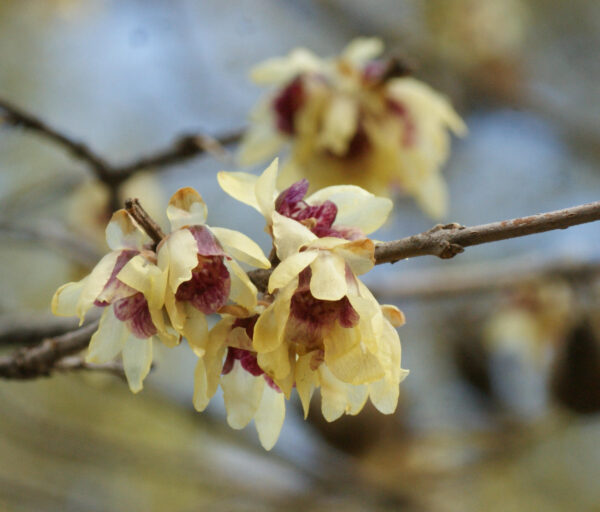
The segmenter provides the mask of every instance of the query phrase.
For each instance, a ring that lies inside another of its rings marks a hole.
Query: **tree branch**
[[[136,172],[151,167],[164,167],[183,162],[207,152],[217,153],[222,150],[222,146],[233,144],[241,139],[243,130],[230,133],[214,138],[200,134],[190,134],[180,137],[169,147],[157,153],[137,159],[130,163],[122,165],[111,165],[85,144],[70,137],[31,114],[0,98],[0,121],[12,126],[21,127],[39,134],[59,145],[74,157],[86,163],[92,170],[98,179],[114,189]]]
[[[98,320],[80,328],[52,338],[48,338],[35,347],[18,349],[13,355],[0,357],[0,378],[15,379],[30,379],[50,375],[59,361],[63,358],[81,351],[87,347],[91,337],[98,327]]]
[[[156,221],[154,221],[141,205],[137,198],[131,198],[126,200],[125,204],[125,208],[127,211],[144,230],[153,241],[154,243],[154,248],[159,244],[166,235]]]
[[[443,259],[449,259],[464,251],[465,247],[529,235],[557,229],[565,229],[572,226],[600,220],[600,201],[570,208],[529,216],[470,227],[466,227],[456,224],[438,225],[428,231],[394,241],[380,243],[375,246],[375,264],[392,263],[404,259],[418,256],[431,255],[437,256]],[[249,277],[259,290],[266,290],[271,270],[259,269],[248,273]]]

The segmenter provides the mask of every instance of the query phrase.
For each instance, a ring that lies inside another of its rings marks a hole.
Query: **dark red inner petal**
[[[179,286],[175,296],[177,300],[190,302],[195,308],[206,314],[212,314],[226,304],[230,293],[231,281],[229,273],[223,262],[223,256],[214,256],[204,257],[198,256],[199,264],[192,272],[192,278]]]
[[[241,327],[245,329],[246,333],[250,340],[253,340],[254,328],[257,321],[259,317],[259,314],[249,317],[241,318],[237,318],[232,325],[232,329],[237,327]]]
[[[143,339],[147,338],[156,334],[157,330],[152,321],[147,302],[143,294],[139,292],[134,295],[116,301],[113,306],[115,316],[120,320],[125,322],[130,331],[137,337]]]
[[[278,130],[286,134],[291,135],[295,134],[295,116],[297,112],[301,107],[305,100],[305,91],[302,76],[298,76],[289,83],[274,99],[272,104],[276,115],[276,125]]]
[[[206,226],[197,225],[186,228],[193,234],[197,244],[198,253],[203,256],[222,256],[225,254],[219,243],[214,236]]]
[[[112,303],[114,299],[120,296],[132,295],[136,291],[126,285],[116,277],[125,265],[135,256],[140,252],[136,250],[122,250],[119,255],[109,278],[102,291],[94,302],[95,306],[104,307]]]

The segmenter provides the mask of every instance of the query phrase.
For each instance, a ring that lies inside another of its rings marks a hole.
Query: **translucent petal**
[[[80,281],[67,283],[58,288],[52,299],[51,307],[53,315],[62,316],[77,316],[78,314],[77,307],[81,293],[88,278],[87,276]]]
[[[382,40],[378,38],[373,38],[361,37],[355,39],[347,45],[342,54],[342,58],[351,62],[355,65],[361,65],[381,55],[384,49],[384,45]]]
[[[360,275],[367,273],[374,267],[375,261],[374,252],[375,246],[372,240],[368,239],[360,239],[338,247],[333,252],[342,258],[343,258],[350,268],[353,274]]]
[[[264,389],[261,401],[254,417],[255,426],[258,433],[260,442],[265,450],[270,450],[276,443],[280,433],[285,417],[285,402],[283,394],[266,385]]]
[[[273,228],[274,242],[277,250],[277,254],[281,261],[298,252],[301,247],[309,244],[318,238],[310,230],[300,223],[287,217],[281,215],[277,212],[273,212],[272,216]]]
[[[346,410],[348,402],[346,391],[346,385],[334,376],[324,363],[318,369],[321,391],[321,408],[323,416],[326,421],[330,422],[335,420],[342,416]]]
[[[170,222],[172,232],[185,226],[202,225],[205,223],[207,215],[207,208],[205,203],[199,193],[190,187],[180,188],[171,198],[167,210],[167,216]]]
[[[358,105],[356,101],[348,96],[336,95],[330,102],[324,114],[324,121],[323,126],[319,133],[318,146],[330,151],[335,155],[340,156],[347,153],[349,144],[356,132],[358,120]]]
[[[394,205],[390,199],[376,196],[358,186],[350,185],[341,185],[323,188],[306,199],[309,204],[317,204],[329,200],[336,204],[338,211],[334,225],[360,228],[363,233],[368,234],[380,228],[386,221]]]
[[[347,397],[346,414],[352,415],[356,415],[361,411],[369,397],[369,389],[367,385],[346,385],[346,395]]]
[[[299,356],[295,366],[295,376],[296,388],[301,401],[304,413],[305,420],[308,417],[310,401],[313,393],[318,384],[318,375],[316,371],[311,368],[311,361],[313,357],[313,353],[312,352],[305,355]]]
[[[216,356],[206,357],[199,358],[194,374],[194,388],[193,403],[196,410],[203,411],[207,406],[210,400],[217,390],[222,366],[222,352]]]
[[[230,172],[220,171],[217,175],[217,179],[219,184],[224,191],[235,199],[256,209],[258,212],[262,213],[256,198],[255,189],[258,176],[243,172]]]
[[[107,226],[105,231],[107,244],[114,251],[125,249],[134,249],[141,250],[143,245],[148,239],[147,235],[135,224],[133,220],[125,210],[122,209],[115,212]]]
[[[225,405],[227,412],[227,421],[230,426],[235,429],[242,429],[249,423],[254,416],[259,406],[263,393],[265,382],[263,377],[255,377],[241,367],[239,361],[235,361],[233,369],[227,374],[221,376],[221,384]]]
[[[325,251],[320,251],[318,256],[311,265],[312,275],[310,283],[310,292],[316,299],[333,301],[342,299],[346,295],[348,287],[347,287],[345,271],[346,265],[345,261],[340,257]]]
[[[129,261],[125,265],[117,275],[117,278],[125,284],[138,291],[144,294],[150,307],[158,309],[161,308],[164,302],[165,284],[164,273],[155,265],[147,260],[142,254],[136,256]]]
[[[91,338],[86,358],[86,362],[103,364],[112,360],[120,353],[126,340],[130,334],[125,324],[116,318],[112,306],[106,307],[100,320],[98,329]]]
[[[77,313],[80,319],[83,319],[87,311],[93,306],[94,302],[103,289],[110,277],[120,253],[119,251],[114,251],[104,256],[94,268],[86,280],[81,292],[77,306]]]
[[[183,307],[185,312],[185,322],[183,328],[181,329],[181,333],[188,341],[191,347],[196,353],[201,352],[205,349],[208,341],[208,324],[205,314],[198,310],[189,303],[185,303]]]
[[[268,119],[262,122],[257,121],[250,127],[244,135],[241,143],[238,158],[240,165],[254,165],[267,160],[277,154],[285,143],[286,139],[275,130],[274,124]],[[257,202],[255,208],[262,213]],[[241,199],[238,200],[245,202]]]
[[[143,387],[143,381],[150,371],[152,360],[153,338],[140,339],[131,334],[126,340],[122,352],[123,366],[130,389],[134,393],[140,392]]]
[[[282,288],[292,281],[298,274],[314,261],[316,260],[319,255],[319,251],[303,251],[305,252],[296,253],[285,259],[275,267],[269,279],[268,291],[271,293],[276,289]]]
[[[173,326],[177,331],[181,331],[184,327],[185,323],[185,310],[184,303],[175,300],[175,296],[169,289],[165,295],[165,308],[168,314],[170,321]]]
[[[255,190],[257,201],[264,216],[269,219],[274,209],[274,203],[277,196],[277,190],[276,186],[279,161],[276,157],[272,162],[258,178]]]
[[[228,268],[231,280],[230,295],[230,299],[234,302],[241,305],[249,311],[253,311],[256,306],[257,300],[257,290],[255,285],[251,282],[246,273],[234,260],[225,261],[226,268]]]
[[[394,305],[382,305],[381,308],[384,315],[387,320],[395,327],[399,327],[405,324],[406,322],[405,316],[403,312]]]
[[[373,382],[385,376],[385,373],[377,357],[372,353],[367,351],[359,344],[355,345],[351,350],[342,354],[332,354],[326,343],[325,354],[325,361],[333,374],[342,381],[354,385],[358,385]]]
[[[291,297],[297,287],[297,280],[293,280],[288,286],[280,290],[274,302],[266,308],[264,312],[260,314],[254,329],[253,343],[254,349],[258,352],[270,352],[274,350],[281,344],[284,330],[289,314]]]
[[[260,367],[269,375],[276,379],[283,379],[291,372],[290,359],[288,349],[288,345],[282,342],[274,351],[257,354],[257,360]]]
[[[434,219],[439,219],[446,215],[448,204],[448,196],[446,183],[439,172],[433,172],[425,176],[420,179],[416,193],[416,197],[418,202],[421,207],[428,215]]]
[[[245,235],[237,231],[218,227],[211,227],[210,229],[229,255],[243,262],[256,267],[265,269],[270,268],[271,264],[264,254],[261,248],[251,239]]]
[[[294,50],[286,57],[271,58],[260,64],[253,69],[250,76],[252,81],[258,84],[282,84],[292,79],[297,75],[305,72],[316,71],[322,67],[322,61],[311,52],[303,48],[299,48]]]
[[[198,265],[197,248],[197,243],[192,233],[187,229],[181,229],[170,234],[159,251],[168,250],[168,283],[173,293],[175,294],[180,284],[191,279],[192,275],[192,270]]]

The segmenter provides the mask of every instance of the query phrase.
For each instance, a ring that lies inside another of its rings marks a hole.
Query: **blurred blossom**
[[[403,64],[395,59],[377,59],[383,51],[383,43],[378,39],[363,38],[352,41],[338,58],[321,59],[304,48],[295,50],[286,57],[270,59],[253,69],[252,78],[256,83],[275,87],[251,114],[251,125],[241,146],[240,161],[245,164],[260,162],[289,144],[291,153],[283,168],[281,180],[286,186],[306,176],[315,188],[351,182],[377,194],[388,196],[396,192],[412,195],[429,215],[436,218],[444,215],[447,208],[446,186],[439,169],[448,157],[450,139],[448,131],[465,134],[464,123],[445,99],[425,84],[409,76]]]

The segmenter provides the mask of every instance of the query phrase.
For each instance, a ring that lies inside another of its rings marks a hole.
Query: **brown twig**
[[[375,264],[393,263],[403,259],[419,256],[432,255],[445,259],[451,258],[464,251],[465,247],[529,235],[557,229],[565,229],[572,226],[600,220],[600,201],[570,208],[519,218],[470,227],[466,227],[456,224],[439,225],[425,232],[408,237],[393,241],[380,243],[375,246]],[[271,270],[260,270],[253,271],[248,274],[253,283],[261,290],[266,290]]]
[[[95,174],[98,179],[112,188],[116,188],[133,174],[143,169],[164,167],[176,164],[200,155],[206,152],[216,152],[223,146],[232,144],[240,140],[243,134],[243,129],[214,138],[200,134],[190,134],[180,137],[168,148],[152,155],[139,158],[130,163],[122,165],[111,165],[85,144],[70,137],[31,114],[0,98],[0,123],[25,128],[45,137],[62,147],[73,156],[87,164]]]
[[[48,338],[39,345],[31,348],[22,348],[11,355],[0,358],[0,377],[10,379],[30,379],[50,375],[54,369],[57,362],[63,358],[74,354],[86,348],[92,335],[98,329],[98,320],[76,330],[52,338]]]
[[[27,313],[7,314],[0,316],[0,347],[11,345],[32,345],[38,343],[43,339],[61,335],[78,327],[78,318],[57,317],[49,314],[48,315],[32,312]]]
[[[126,200],[125,207],[127,211],[144,230],[153,241],[155,247],[161,242],[165,235],[161,228],[150,216],[143,208],[137,198],[131,198]]]
[[[79,356],[71,356],[58,361],[54,366],[53,370],[60,372],[87,371],[108,373],[116,376],[126,381],[126,377],[123,365],[120,361],[113,361],[101,364],[95,363],[87,363],[83,357]]]

